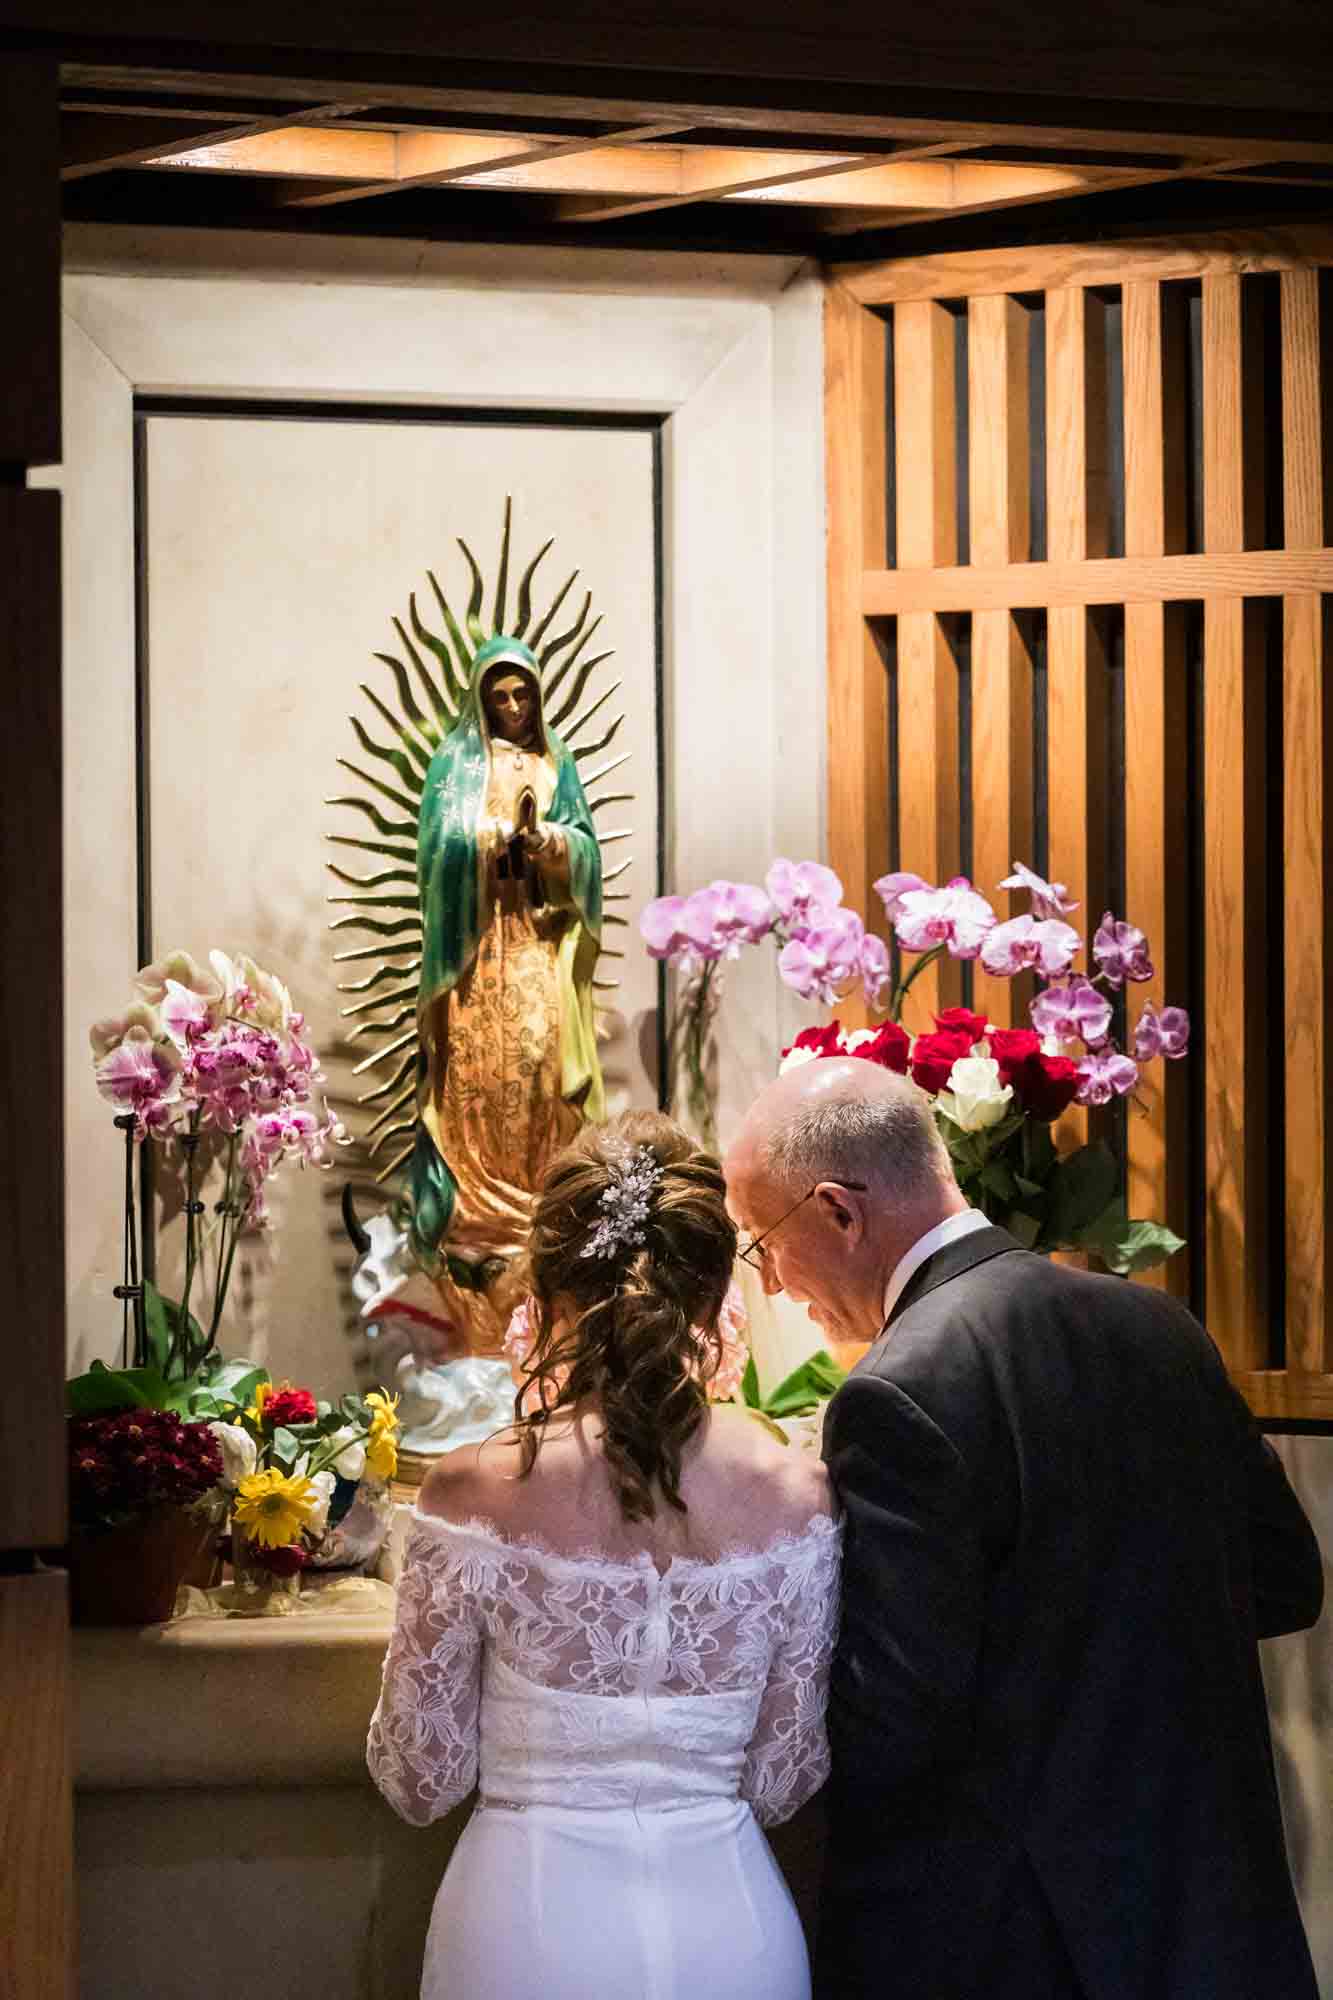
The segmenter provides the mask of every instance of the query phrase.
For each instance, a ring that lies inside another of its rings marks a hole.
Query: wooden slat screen
[[[1256,1411],[1275,1422],[1333,1419],[1329,1006],[1333,981],[1333,866],[1325,794],[1333,736],[1325,669],[1333,594],[1333,231],[1306,230],[1295,247],[1271,238],[1129,248],[1062,246],[858,268],[830,279],[826,320],[830,537],[830,842],[832,862],[873,923],[870,883],[889,866],[941,881],[964,869],[1007,915],[997,883],[1020,858],[1068,883],[1090,929],[1109,906],[1148,931],[1157,973],[1126,996],[1130,1023],[1146,1000],[1190,1006],[1197,1035],[1186,1063],[1150,1065],[1134,1103],[1117,1114],[1069,1112],[1060,1135],[1070,1145],[1098,1129],[1123,1135],[1130,1211],[1169,1221],[1188,1249],[1143,1279],[1187,1298],[1208,1324]],[[915,989],[910,1025],[968,994],[996,1020],[1025,1020],[1029,989],[949,962]]]

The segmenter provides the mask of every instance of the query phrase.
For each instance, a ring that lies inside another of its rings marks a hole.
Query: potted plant
[[[139,1404],[71,1418],[68,1426],[71,1530],[69,1561],[72,1615],[75,1623],[121,1625],[157,1622],[171,1617],[179,1585],[217,1526],[223,1459],[209,1423],[184,1417],[178,1410]]]

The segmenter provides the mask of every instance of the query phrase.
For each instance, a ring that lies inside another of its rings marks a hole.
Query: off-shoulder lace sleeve
[[[465,1798],[476,1783],[482,1630],[476,1592],[484,1559],[475,1547],[455,1535],[445,1520],[417,1521],[410,1532],[398,1585],[396,1622],[384,1664],[381,1693],[368,1736],[367,1760],[373,1780],[399,1814],[413,1824],[425,1826]]]
[[[748,1747],[740,1787],[761,1825],[775,1825],[791,1817],[824,1783],[829,1773],[829,1750],[825,1723],[830,1665],[837,1628],[841,1543],[838,1525],[822,1521],[781,1556],[780,1596],[784,1614],[783,1635],[773,1654],[753,1736]]]

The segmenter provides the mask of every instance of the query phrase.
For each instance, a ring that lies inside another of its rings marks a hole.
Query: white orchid
[[[220,1484],[229,1491],[234,1491],[242,1479],[248,1477],[257,1470],[257,1447],[255,1441],[242,1426],[218,1420],[211,1422],[208,1427],[217,1442],[222,1457],[223,1469]]]

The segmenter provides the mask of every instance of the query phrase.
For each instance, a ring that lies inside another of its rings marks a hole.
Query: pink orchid
[[[219,1017],[224,1005],[225,982],[215,971],[211,973],[201,968],[188,952],[173,950],[154,963],[140,969],[135,977],[135,986],[140,995],[152,1005],[160,1006],[172,985],[178,985],[199,996],[212,1006],[214,1020]]]
[[[1080,1038],[1088,1047],[1095,1047],[1105,1040],[1110,1028],[1112,1013],[1111,1002],[1083,976],[1077,976],[1064,985],[1052,985],[1039,992],[1031,1003],[1029,1011],[1033,1025],[1039,1034],[1063,1042]]]
[[[1155,976],[1145,933],[1126,922],[1117,921],[1108,909],[1104,915],[1093,940],[1092,950],[1102,976],[1113,986],[1118,988],[1127,980],[1143,982]]]
[[[1076,902],[1069,900],[1066,884],[1045,880],[1024,863],[1015,862],[1013,873],[998,884],[1000,888],[1014,891],[1027,890],[1031,897],[1031,913],[1040,921],[1057,918],[1080,907]]]
[[[1076,1064],[1079,1080],[1075,1100],[1086,1105],[1105,1105],[1115,1095],[1126,1095],[1134,1089],[1138,1080],[1138,1066],[1132,1059],[1116,1050],[1114,1043],[1106,1042]]]
[[[885,988],[891,983],[891,966],[888,948],[884,940],[873,933],[866,933],[860,943],[859,970],[867,1006],[879,1008]]]
[[[667,895],[651,901],[640,914],[639,927],[650,956],[659,960],[670,960],[688,948],[688,940],[681,925],[687,899],[678,895]]]
[[[899,917],[902,899],[905,894],[915,891],[934,893],[927,882],[918,875],[903,871],[896,871],[879,878],[872,886],[883,902],[889,922],[896,925]]]
[[[827,919],[830,913],[841,905],[843,889],[840,879],[832,869],[812,861],[793,863],[784,859],[776,859],[765,875],[765,887],[782,921],[789,931],[820,927]]]
[[[184,1048],[199,1040],[210,1031],[214,1023],[214,1010],[205,996],[172,977],[167,977],[160,1012],[163,1027],[179,1047]]]
[[[985,937],[980,953],[981,962],[987,971],[997,976],[1010,977],[1026,968],[1031,968],[1048,978],[1064,974],[1083,942],[1073,928],[1057,920],[1040,921],[1030,915],[1023,915],[994,926]]]
[[[181,1088],[179,1061],[170,1046],[154,1042],[143,1027],[135,1026],[130,1029],[122,1042],[98,1063],[95,1074],[98,1089],[103,1097],[122,1108],[136,1112],[142,1119],[160,1105],[169,1104],[179,1097]]]
[[[804,998],[832,1006],[840,989],[858,976],[865,927],[851,911],[839,910],[829,913],[826,922],[789,941],[779,956],[779,973],[784,982]]]
[[[899,914],[894,926],[901,947],[917,953],[943,944],[951,956],[961,959],[974,959],[979,955],[986,936],[996,923],[995,911],[964,877],[955,878],[943,888],[905,891],[899,898]]]
[[[1133,1044],[1133,1055],[1141,1064],[1159,1056],[1171,1059],[1181,1058],[1187,1053],[1190,1033],[1190,1023],[1187,1010],[1169,1005],[1159,1013],[1148,1002],[1136,1025]]]
[[[749,884],[718,880],[687,898],[681,921],[693,952],[705,959],[738,958],[743,944],[761,942],[772,926],[774,911],[764,890]]]

